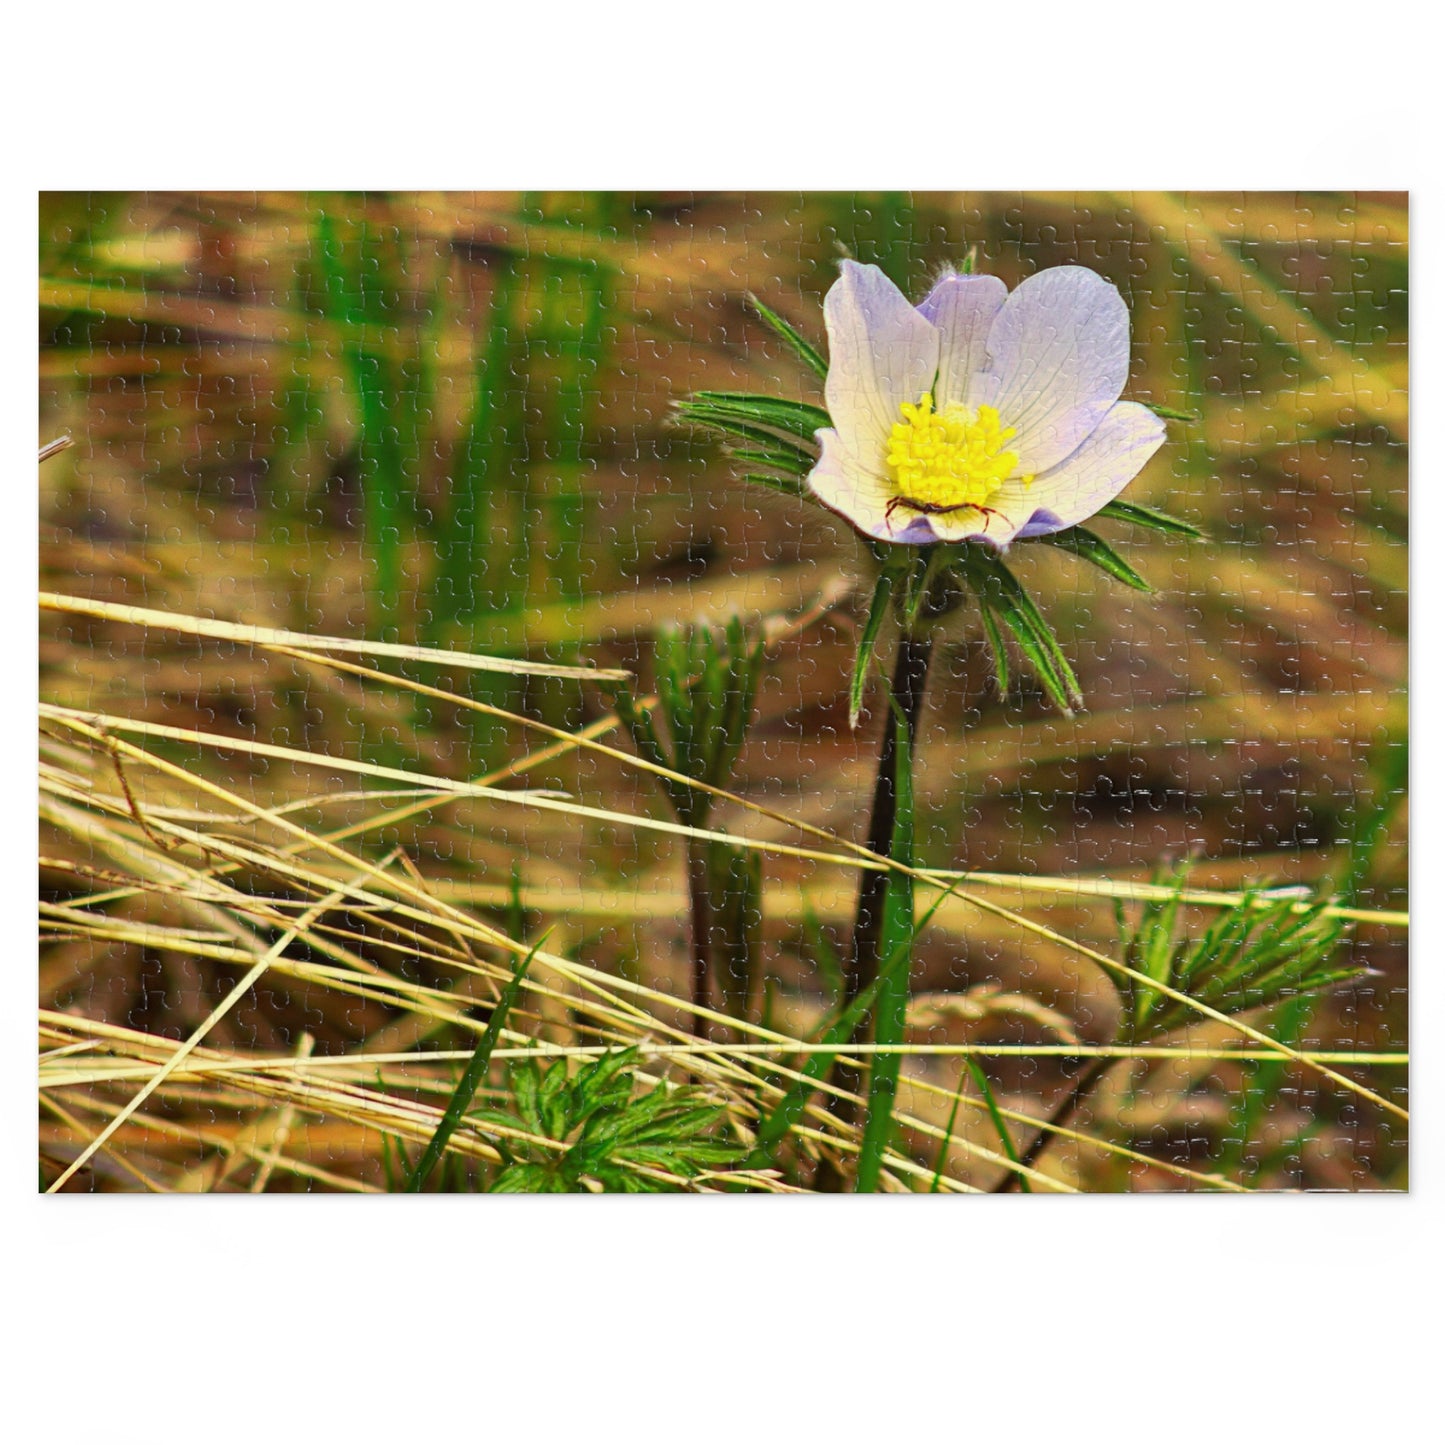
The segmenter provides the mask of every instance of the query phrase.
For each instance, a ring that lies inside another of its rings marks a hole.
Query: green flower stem
[[[862,872],[850,953],[844,964],[845,1002],[850,1002],[877,978],[884,899],[889,875],[881,869]],[[892,696],[905,721],[910,757],[916,752],[917,731],[934,643],[931,634],[923,637],[906,635],[900,640],[891,687]],[[874,792],[867,846],[872,853],[892,857],[897,801],[895,780],[897,761],[896,733],[891,717],[886,719]]]
[[[844,1009],[876,982],[879,973],[882,930],[889,875],[885,870],[865,870],[861,875],[857,907],[850,949],[844,964]],[[891,685],[891,698],[903,720],[910,762],[915,756],[919,721],[934,643],[930,621],[925,621],[922,637],[905,631],[899,643]],[[868,850],[881,856],[894,857],[897,798],[898,733],[892,707],[885,719],[867,841]],[[836,1083],[849,1094],[857,1094],[862,1081],[854,1066],[839,1064]],[[853,1100],[834,1095],[830,1107],[839,1120],[851,1123],[857,1115]],[[814,1185],[821,1191],[836,1192],[843,1184],[831,1168],[821,1169]],[[853,1033],[852,1043],[865,1040],[871,1021],[869,1014],[863,1015]]]
[[[991,1192],[1009,1192],[1016,1188],[1023,1177],[1021,1170],[1033,1167],[1056,1136],[1055,1129],[1067,1123],[1081,1103],[1097,1085],[1112,1066],[1119,1061],[1117,1057],[1105,1057],[1097,1060],[1082,1074],[1048,1118],[1046,1127],[1042,1128],[1018,1161],[1019,1169],[1010,1169]]]

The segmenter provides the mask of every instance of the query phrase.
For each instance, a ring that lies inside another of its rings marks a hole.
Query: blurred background
[[[1359,905],[1380,912],[1405,908],[1407,207],[1398,194],[44,194],[40,210],[40,442],[68,432],[75,445],[40,467],[41,587],[52,592],[276,627],[634,669],[646,680],[657,626],[740,612],[784,617],[735,787],[742,795],[861,841],[881,717],[849,731],[846,693],[869,554],[837,518],[740,481],[715,443],[669,422],[669,402],[702,387],[821,400],[819,385],[747,310],[751,291],[822,346],[821,301],[843,254],[879,264],[913,297],[968,249],[1011,285],[1044,266],[1085,264],[1120,287],[1134,320],[1131,398],[1192,412],[1125,495],[1195,521],[1207,543],[1119,536],[1158,595],[1140,598],[1046,547],[1014,553],[1079,673],[1087,710],[1062,721],[1020,669],[1001,698],[967,611],[937,666],[921,736],[919,852],[926,863],[1036,879],[1147,879],[1160,861],[1197,852],[1200,886],[1341,878],[1351,842],[1376,829]],[[41,619],[42,699],[466,779],[502,766],[526,744],[495,722],[223,644],[46,612]],[[526,820],[464,801],[374,833],[376,850],[402,845],[442,898],[494,910],[520,897],[571,955],[681,995],[687,990],[680,853],[660,837],[555,814]],[[1221,1168],[1262,1187],[1383,1188],[1404,1183],[1402,1126],[1309,1074],[1208,1062],[1170,1062],[1120,1081],[1094,1108],[1143,1155]],[[914,988],[972,1001],[917,1020],[918,1041],[1105,1039],[1114,1004],[1110,983],[1067,953],[956,907],[921,945]],[[41,1004],[180,1039],[241,972],[138,944],[56,936],[42,947]],[[838,869],[771,857],[765,899],[769,1018],[788,1033],[814,1021],[827,1001],[825,943],[842,940],[856,881]],[[1270,1022],[1301,1047],[1394,1051],[1408,1043],[1404,929],[1366,920],[1350,946],[1373,977]],[[216,1036],[231,1049],[283,1049],[305,1028],[320,1053],[358,1050],[394,1020],[374,1001],[276,987],[234,1012]],[[573,731],[608,712],[595,688],[460,674],[427,678]],[[624,766],[575,755],[529,776],[601,807],[662,815],[662,802]],[[226,782],[271,805],[354,786],[354,779],[235,753]],[[1096,947],[1115,946],[1108,901],[1000,887],[999,898]],[[1013,1057],[989,1067],[1003,1096],[1035,1110],[1064,1077],[1059,1060]],[[1080,1188],[1178,1188],[1178,1178],[1078,1152]],[[337,1170],[371,1178],[374,1146],[340,1135],[326,1146]],[[59,904],[81,892],[72,873],[42,867],[42,899]],[[908,1069],[952,1088],[957,1061],[920,1057]],[[1370,1073],[1371,1086],[1404,1103],[1404,1069]],[[218,755],[174,744],[173,760],[216,769]],[[82,845],[52,832],[41,852],[73,860]],[[718,823],[766,835],[770,826],[728,810]]]

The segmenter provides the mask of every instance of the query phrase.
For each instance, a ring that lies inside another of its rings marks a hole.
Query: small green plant
[[[675,776],[654,775],[680,823],[691,829],[706,829],[716,797],[710,789],[725,789],[748,732],[765,660],[765,635],[734,616],[722,630],[708,625],[660,631],[656,639],[655,670],[658,704],[656,710],[638,708],[624,687],[616,692],[616,707],[641,758]],[[691,836],[687,843],[687,877],[692,936],[694,1031],[702,1037],[712,997],[711,978],[717,973],[725,1006],[745,1014],[757,979],[761,921],[761,859],[716,839]],[[653,711],[662,715],[663,729],[657,727]]]
[[[635,1096],[637,1048],[606,1053],[573,1075],[566,1059],[526,1058],[508,1071],[513,1103],[511,1109],[478,1111],[471,1119],[485,1130],[488,1122],[524,1132],[563,1148],[505,1137],[493,1139],[507,1164],[491,1185],[491,1192],[564,1193],[587,1192],[675,1192],[682,1187],[677,1179],[690,1179],[707,1170],[735,1162],[745,1150],[716,1132],[726,1112],[698,1089],[659,1084]]]
[[[1219,915],[1202,934],[1193,934],[1178,924],[1181,899],[1191,866],[1185,860],[1154,879],[1170,892],[1145,902],[1136,925],[1130,928],[1121,906],[1117,910],[1124,961],[1129,968],[1230,1016],[1322,990],[1357,977],[1362,969],[1331,963],[1346,927],[1329,912],[1331,898],[1309,896],[1306,889],[1273,890],[1263,886],[1248,890],[1234,907]],[[1121,975],[1116,978],[1122,1001],[1121,1043],[1145,1043],[1198,1019],[1197,1011],[1133,978]]]
[[[1114,1043],[1131,1047],[1152,1043],[1201,1017],[1184,997],[1229,1017],[1313,995],[1360,976],[1364,969],[1332,962],[1346,927],[1332,911],[1335,899],[1303,887],[1273,888],[1263,884],[1250,889],[1200,933],[1190,929],[1180,916],[1192,863],[1186,859],[1155,872],[1154,884],[1161,890],[1143,903],[1136,921],[1131,924],[1121,903],[1115,905],[1122,960],[1135,976],[1111,974],[1122,1004]],[[1034,1166],[1056,1133],[1119,1059],[1112,1055],[1097,1059],[1078,1078],[1018,1162],[1025,1168]],[[996,1188],[1005,1192],[1023,1178],[1022,1171],[1011,1171]]]

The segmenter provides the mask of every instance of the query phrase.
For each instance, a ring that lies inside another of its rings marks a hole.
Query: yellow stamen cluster
[[[902,501],[942,512],[967,506],[982,507],[1018,467],[1018,454],[1002,449],[1016,434],[1016,428],[1002,428],[996,408],[984,404],[975,411],[956,403],[935,414],[932,393],[925,393],[917,405],[904,403],[901,408],[903,419],[892,426],[888,442],[887,465]]]

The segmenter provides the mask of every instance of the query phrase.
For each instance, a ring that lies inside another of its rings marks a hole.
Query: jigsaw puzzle
[[[41,202],[39,1187],[53,1192],[576,1192],[889,1193],[1401,1190],[1407,1187],[1407,202],[1401,194],[49,194]]]

